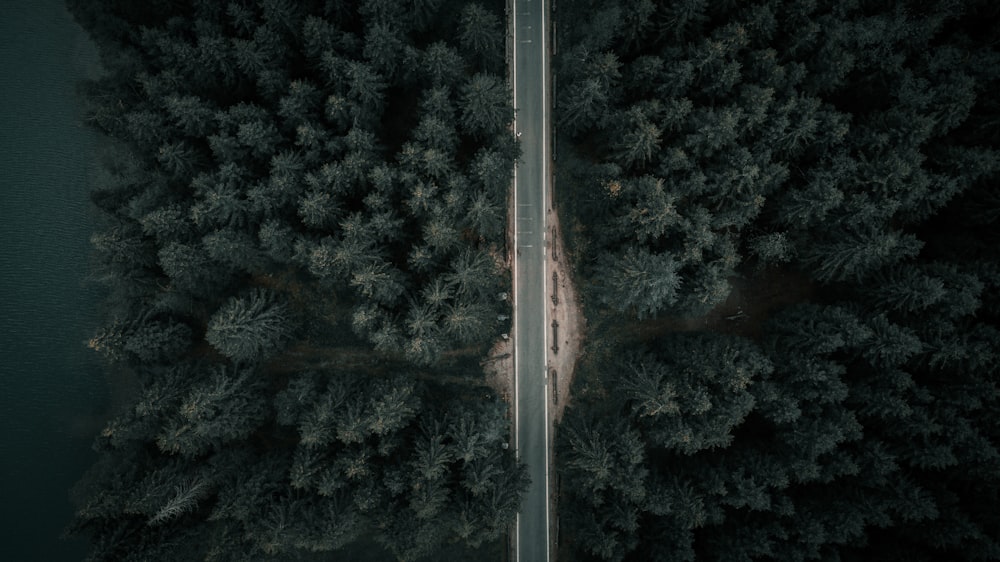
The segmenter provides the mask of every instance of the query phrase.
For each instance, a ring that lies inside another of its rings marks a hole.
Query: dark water
[[[96,219],[87,197],[93,170],[95,136],[80,126],[81,108],[73,87],[94,65],[94,51],[59,0],[0,0],[0,299],[0,519],[0,560],[10,562],[80,560],[85,552],[83,543],[58,538],[72,513],[68,490],[95,457],[89,448],[108,400],[108,389],[96,359],[83,344],[94,328],[98,297],[96,289],[84,281],[89,269],[89,237]]]

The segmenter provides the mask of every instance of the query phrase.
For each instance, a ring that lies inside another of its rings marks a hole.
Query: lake
[[[77,83],[96,67],[96,54],[80,28],[72,21],[61,0],[1,0],[0,5],[0,221],[0,379],[4,385],[0,398],[0,475],[3,540],[0,544],[0,560],[13,562],[79,560],[86,554],[85,542],[59,539],[72,514],[68,490],[97,456],[89,449],[109,403],[109,392],[99,360],[84,344],[95,328],[101,291],[87,281],[91,257],[88,239],[98,218],[87,197],[94,172],[96,135],[81,126],[82,108],[74,90]]]

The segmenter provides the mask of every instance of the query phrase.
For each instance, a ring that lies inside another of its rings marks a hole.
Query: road
[[[521,562],[541,562],[549,560],[549,449],[547,368],[546,364],[547,330],[545,243],[546,228],[549,121],[547,104],[548,67],[547,0],[513,0],[513,95],[515,111],[515,129],[518,133],[523,155],[515,168],[514,191],[515,232],[514,285],[515,361],[515,446],[518,456],[528,467],[531,483],[522,503],[516,526],[515,559]]]

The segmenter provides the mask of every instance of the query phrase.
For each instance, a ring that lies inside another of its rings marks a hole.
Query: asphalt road
[[[515,383],[516,450],[520,459],[527,465],[531,481],[517,519],[516,540],[516,559],[520,562],[540,562],[549,560],[548,399],[546,352],[548,337],[546,295],[545,238],[546,229],[549,120],[546,92],[548,81],[546,0],[514,0],[513,12],[514,24],[513,38],[515,130],[518,131],[522,154],[515,171],[515,241],[516,253],[514,261]]]

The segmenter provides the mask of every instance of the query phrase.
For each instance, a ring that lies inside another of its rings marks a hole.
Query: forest
[[[514,112],[505,71],[503,3],[453,0],[161,0],[68,0],[70,11],[98,45],[104,75],[81,86],[88,125],[103,133],[106,146],[101,178],[91,196],[103,219],[91,240],[100,268],[94,276],[106,289],[105,320],[88,344],[132,390],[94,443],[100,458],[73,492],[79,509],[66,532],[89,539],[91,561],[184,561],[308,560],[350,555],[357,540],[384,559],[415,560],[445,552],[454,557],[496,557],[516,514],[528,476],[508,447],[510,419],[506,404],[485,381],[480,361],[509,325],[509,274],[505,243],[507,192],[519,148],[509,126]]]
[[[556,194],[588,321],[587,343],[566,416],[556,430],[561,559],[630,561],[765,560],[921,561],[1000,560],[1000,272],[998,224],[1000,217],[1000,7],[988,1],[770,0],[754,1],[559,0],[556,18]]]

